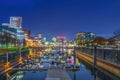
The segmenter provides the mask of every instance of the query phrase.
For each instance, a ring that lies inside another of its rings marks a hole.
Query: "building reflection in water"
[[[76,80],[76,71],[74,71],[74,80]]]
[[[9,72],[8,72],[4,75],[6,75],[6,80],[21,80],[23,77],[25,73],[26,72],[20,71],[16,72],[15,74],[13,74]]]

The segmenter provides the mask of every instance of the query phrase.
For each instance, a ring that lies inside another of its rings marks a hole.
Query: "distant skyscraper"
[[[56,37],[53,37],[52,40],[52,42],[56,42],[57,41]]]
[[[38,39],[42,39],[42,34],[40,33],[38,33],[37,36]]]
[[[91,42],[94,40],[94,33],[90,32],[80,32],[76,34],[76,38],[75,41],[76,39],[76,44],[82,46],[86,44],[84,43]]]
[[[10,25],[11,27],[15,27],[22,28],[22,17],[10,17]]]
[[[86,33],[84,32],[80,32],[76,34],[76,44],[79,45],[83,46],[85,44],[86,38]]]
[[[45,36],[42,40],[42,42],[46,42],[46,38]]]
[[[86,42],[92,42],[94,39],[94,33],[90,32],[89,32],[87,33],[86,34]]]
[[[39,32],[36,36],[36,40],[40,42],[38,43],[42,43],[43,38],[42,40],[42,34],[40,33]]]

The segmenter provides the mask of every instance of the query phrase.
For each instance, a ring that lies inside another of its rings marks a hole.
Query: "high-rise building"
[[[12,28],[18,29],[17,30],[17,41],[18,39],[17,43],[18,41],[18,46],[21,47],[23,47],[25,44],[25,38],[24,31],[22,29],[22,17],[10,17],[10,25],[8,25]]]
[[[80,32],[76,34],[76,39],[75,40],[77,45],[83,46],[87,43],[85,42],[92,42],[94,39],[94,33],[90,32]]]
[[[94,33],[90,32],[87,32],[86,35],[86,42],[92,42],[94,39]]]
[[[38,39],[41,39],[42,38],[42,34],[40,33],[38,33],[37,36]]]
[[[10,17],[10,25],[11,27],[15,27],[22,28],[22,17]]]
[[[86,38],[85,40],[86,36],[85,32],[80,32],[76,34],[76,39],[75,40],[77,45],[79,45],[83,46],[85,44]]]
[[[38,33],[35,38],[39,43],[40,44],[42,44],[43,40],[42,38],[42,34],[40,33]]]
[[[31,35],[31,31],[30,30],[26,30],[25,28],[24,32],[25,36],[26,37]]]
[[[52,43],[53,41],[54,43],[57,41],[56,37],[53,37],[52,39]]]
[[[7,48],[10,47],[16,47],[17,45],[17,38],[16,33],[17,35],[17,30],[13,28],[6,26],[0,26],[0,47],[4,48],[7,47]]]
[[[46,42],[46,38],[45,36],[42,40],[42,42]]]
[[[22,29],[22,17],[10,17],[10,23],[5,23],[1,24],[4,26],[8,26],[11,30],[12,28],[16,30],[17,30],[16,36],[18,37],[16,37],[17,41],[17,46],[19,47],[23,47],[25,42],[25,38],[24,31]]]

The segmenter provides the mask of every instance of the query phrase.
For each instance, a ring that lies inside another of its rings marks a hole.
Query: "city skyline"
[[[112,3],[112,0],[106,1],[108,0],[101,1],[97,1],[93,0],[89,1],[90,0],[79,1],[73,0],[67,1],[63,0],[57,1],[50,1],[28,0],[25,1],[23,0],[18,1],[14,0],[11,1],[7,0],[3,0],[5,1],[0,1],[0,8],[1,12],[0,17],[0,24],[4,23],[9,22],[9,17],[12,16],[19,16],[23,17],[23,28],[26,29],[32,30],[32,34],[33,36],[39,32],[48,37],[51,35],[53,36],[60,35],[65,35],[68,39],[72,39],[74,38],[76,33],[79,32],[91,32],[95,33],[96,36],[102,36],[107,37],[107,38],[112,36],[113,32],[114,31],[118,29],[119,29],[120,23],[119,25],[120,18],[119,13],[120,13],[119,9],[120,7],[118,3],[120,2],[120,1],[113,1]]]

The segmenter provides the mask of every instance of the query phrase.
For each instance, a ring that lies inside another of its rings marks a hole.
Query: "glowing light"
[[[10,62],[7,62],[5,65],[5,69],[9,68],[10,66]]]
[[[19,61],[20,64],[22,64],[22,57],[20,57],[18,61]]]
[[[64,36],[57,36],[58,39],[64,39],[66,37]]]

